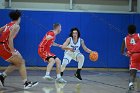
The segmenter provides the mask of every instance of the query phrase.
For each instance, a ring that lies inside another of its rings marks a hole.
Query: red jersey
[[[140,39],[139,33],[138,35],[137,33],[135,34],[126,36],[125,39],[125,44],[128,51],[132,51],[132,50],[136,45]]]
[[[135,43],[135,47],[130,51],[133,53],[140,53],[140,39],[137,43],[136,45]]]
[[[43,48],[43,50],[48,51],[50,51],[50,48],[54,42],[56,37],[55,33],[53,31],[49,31],[49,33],[48,31],[39,45],[40,48]],[[49,35],[53,37],[53,38],[49,40],[45,39],[47,38],[45,37]]]
[[[11,22],[7,24],[6,24],[3,32],[1,33],[0,38],[0,42],[8,42],[9,37],[10,33],[10,29],[14,24],[15,26],[15,22]]]
[[[9,39],[10,31],[11,27],[16,24],[14,23],[16,22],[10,22],[10,23],[5,25],[4,29],[1,34],[0,37],[0,57],[1,57],[5,60],[7,60],[11,58],[12,56],[12,54],[8,44],[9,44],[8,39]]]

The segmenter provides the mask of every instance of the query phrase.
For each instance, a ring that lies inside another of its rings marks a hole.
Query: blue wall
[[[85,41],[86,44],[90,49],[98,51],[99,55],[99,60],[95,63],[90,61],[88,57],[88,54],[81,49],[81,51],[85,56],[85,62],[84,67],[89,67],[120,68],[127,68],[129,63],[128,58],[121,55],[120,52],[121,43],[123,39],[127,33],[127,28],[128,24],[132,24],[133,23],[137,25],[138,29],[139,32],[140,30],[140,25],[138,24],[140,21],[140,15],[136,14],[122,14],[102,13],[98,13],[68,12],[60,12],[40,11],[22,11],[23,14],[21,24],[21,29],[16,39],[15,40],[15,45],[16,49],[18,49],[26,61],[26,65],[29,66],[47,66],[39,56],[37,51],[38,49],[38,45],[47,31],[51,29],[52,29],[52,24],[56,22],[61,23],[62,27],[62,32],[57,37],[56,42],[62,44],[68,36],[70,31],[70,28],[74,27],[78,27],[80,30],[82,35],[81,36]],[[10,22],[10,18],[9,20],[8,15],[9,10],[0,10],[0,26],[2,26],[7,23]],[[53,46],[52,51],[62,60],[64,51],[59,48]],[[8,64],[7,62],[3,61],[3,59],[0,59],[0,66],[7,66]],[[77,63],[73,61],[67,66],[72,67],[77,67]]]

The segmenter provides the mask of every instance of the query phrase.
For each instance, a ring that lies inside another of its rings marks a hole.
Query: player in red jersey
[[[140,70],[140,49],[139,45],[140,47],[140,37],[138,33],[136,33],[136,29],[135,25],[129,25],[128,28],[128,34],[125,38],[122,44],[121,53],[124,54],[125,54],[125,49],[126,47],[127,51],[126,55],[130,57],[130,67],[129,65],[130,71],[130,77],[129,88],[130,90],[134,89],[134,84],[136,77],[137,71]]]
[[[54,64],[56,63],[56,70],[57,76],[56,81],[60,82],[61,83],[66,83],[66,81],[61,77],[60,72],[61,61],[55,54],[51,53],[50,49],[52,45],[55,46],[61,47],[63,45],[60,45],[54,42],[57,34],[59,34],[61,31],[61,25],[57,23],[53,25],[53,29],[55,30],[52,30],[48,31],[39,45],[38,52],[38,53],[42,59],[46,62],[47,60],[48,64],[47,66],[46,75],[42,78],[49,80],[53,80],[52,76],[51,78],[50,76],[50,72]]]
[[[12,64],[10,65],[9,65],[7,69],[1,74],[0,75],[0,85],[3,86],[4,86],[4,81],[8,74],[15,70],[17,68],[18,68],[24,84],[24,89],[27,89],[37,85],[39,83],[37,82],[31,82],[27,80],[27,75],[26,71],[25,62],[20,53],[14,48],[14,44],[13,41],[16,36],[18,33],[20,29],[20,24],[19,26],[20,22],[21,18],[20,19],[21,15],[20,11],[16,10],[17,11],[13,11],[9,13],[9,16],[11,19],[13,21],[0,28],[0,57],[2,58],[6,61]]]

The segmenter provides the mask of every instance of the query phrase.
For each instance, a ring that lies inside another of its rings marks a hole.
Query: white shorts
[[[64,59],[68,60],[68,62],[69,64],[71,60],[73,60],[77,61],[77,57],[78,55],[82,55],[83,57],[83,54],[79,52],[74,52],[68,51],[64,53],[64,56],[63,61]]]

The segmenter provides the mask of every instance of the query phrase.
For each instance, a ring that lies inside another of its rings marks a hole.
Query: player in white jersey
[[[93,51],[89,49],[88,49],[85,44],[83,39],[80,38],[80,31],[76,28],[72,28],[70,34],[68,39],[67,37],[67,39],[62,46],[62,49],[67,47],[69,48],[73,48],[73,51],[69,50],[67,50],[65,51],[63,61],[61,67],[61,76],[63,76],[63,73],[66,67],[70,62],[72,60],[74,60],[78,62],[78,68],[75,74],[74,73],[75,77],[76,77],[80,80],[82,80],[80,73],[84,63],[84,55],[82,53],[81,54],[79,49],[81,45],[82,47],[87,53],[91,53]]]

